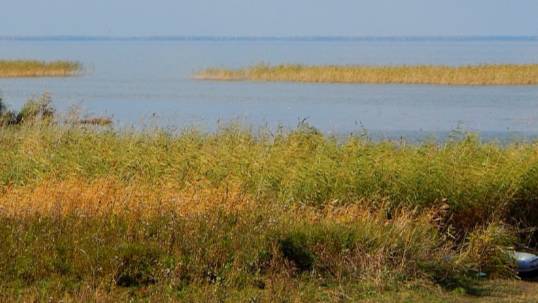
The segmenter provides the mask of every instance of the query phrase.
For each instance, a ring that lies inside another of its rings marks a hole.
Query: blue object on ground
[[[515,252],[514,251],[513,256],[516,261],[517,265],[517,271],[521,274],[538,273],[538,256],[533,254],[521,252]]]

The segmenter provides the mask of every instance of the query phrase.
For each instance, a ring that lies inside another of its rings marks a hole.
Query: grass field
[[[243,81],[247,80],[256,81],[275,81],[321,83],[352,83],[375,84],[425,84],[448,85],[538,85],[538,64],[518,65],[490,65],[460,66],[456,67],[448,66],[419,65],[399,66],[330,66],[284,65],[274,66],[262,64],[239,69],[232,69],[212,68],[201,71],[195,75],[195,79],[206,80]]]
[[[0,78],[32,77],[60,77],[73,76],[77,74],[81,71],[81,64],[77,62],[65,61],[53,61],[49,62],[33,60],[0,60]]]
[[[174,134],[160,129],[132,130],[55,121],[47,97],[30,101],[38,109],[18,122],[0,127],[0,301],[90,301],[113,302],[120,300],[223,302],[351,302],[355,301],[386,302],[517,302],[538,297],[532,283],[514,281],[513,263],[507,251],[512,247],[535,247],[536,211],[538,207],[538,143],[516,143],[506,146],[482,142],[473,134],[442,143],[374,142],[362,137],[338,139],[321,134],[306,124],[292,130],[252,130],[231,123],[210,134],[191,129]],[[487,274],[487,278],[478,278],[479,271]]]

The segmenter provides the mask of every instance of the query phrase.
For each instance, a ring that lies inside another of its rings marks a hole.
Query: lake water
[[[139,39],[109,40],[72,38],[68,39],[16,40],[0,38],[0,59],[26,58],[47,60],[60,59],[81,61],[85,68],[84,75],[67,78],[0,79],[0,91],[6,102],[16,109],[29,97],[47,91],[52,94],[55,106],[62,112],[74,105],[93,115],[111,115],[117,125],[124,126],[156,123],[164,127],[179,128],[195,126],[212,131],[220,121],[239,120],[248,125],[274,127],[278,125],[293,127],[303,118],[312,125],[328,133],[342,134],[366,130],[374,136],[419,138],[432,135],[441,137],[456,128],[480,132],[483,137],[504,139],[510,137],[538,137],[538,86],[490,87],[440,86],[422,85],[375,85],[221,82],[192,80],[192,74],[207,67],[240,67],[257,63],[350,64],[444,64],[451,65],[493,63],[538,63],[538,39],[533,39],[335,39],[216,39]]]

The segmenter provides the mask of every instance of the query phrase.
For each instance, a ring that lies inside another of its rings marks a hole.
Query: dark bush
[[[159,250],[150,246],[130,244],[120,248],[119,253],[120,264],[114,277],[116,285],[124,287],[134,287],[152,284],[156,282],[155,268],[158,264],[158,261],[161,254]]]
[[[17,119],[17,114],[12,111],[8,110],[8,108],[3,101],[1,97],[0,98],[0,127],[8,125],[15,124]]]
[[[301,233],[293,233],[282,239],[279,241],[279,245],[282,255],[296,266],[298,270],[303,271],[308,271],[312,269],[314,262],[314,255],[309,251],[307,243],[307,238],[305,234]]]

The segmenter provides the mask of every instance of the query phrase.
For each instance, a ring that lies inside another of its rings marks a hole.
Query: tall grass
[[[69,61],[51,61],[49,62],[33,60],[0,60],[0,78],[30,77],[63,77],[76,75],[81,71],[82,67],[80,63]]]
[[[126,185],[134,183],[169,186],[175,191],[192,190],[233,190],[253,198],[259,203],[299,204],[318,206],[333,202],[337,205],[357,204],[372,208],[384,206],[394,210],[400,207],[426,209],[447,204],[460,227],[469,228],[495,218],[508,219],[511,207],[523,203],[531,205],[535,201],[538,158],[538,145],[534,143],[516,144],[501,146],[494,143],[481,143],[477,137],[471,135],[462,140],[451,141],[441,144],[421,144],[417,145],[387,142],[374,142],[356,137],[350,137],[342,142],[334,138],[325,136],[307,127],[273,133],[262,131],[257,133],[234,126],[225,127],[214,133],[202,133],[191,129],[180,134],[173,134],[160,130],[141,132],[134,131],[90,130],[83,127],[52,125],[36,127],[22,125],[5,128],[0,134],[0,189],[36,185],[46,180],[51,181],[74,179],[89,181],[105,178],[119,181]]]
[[[456,67],[448,66],[421,65],[397,66],[336,66],[278,65],[274,66],[262,64],[239,69],[230,69],[212,68],[201,71],[195,75],[195,79],[208,80],[223,80],[228,81],[235,80],[307,82],[316,83],[358,83],[381,84],[427,84],[450,85],[534,85],[538,84],[538,64],[515,65],[517,64],[461,66]]]
[[[0,127],[0,294],[7,300],[117,301],[135,297],[144,300],[223,301],[335,301],[363,299],[371,294],[419,285],[431,290],[436,286],[471,288],[479,271],[491,277],[512,277],[514,268],[507,249],[511,246],[533,243],[531,235],[516,233],[520,227],[535,227],[538,160],[538,145],[534,143],[515,143],[509,146],[482,142],[474,135],[440,144],[426,143],[417,145],[389,142],[374,142],[357,136],[341,140],[326,136],[305,124],[293,130],[255,131],[231,124],[211,133],[189,130],[174,134],[160,129],[143,131],[97,128],[35,120],[31,122]]]

